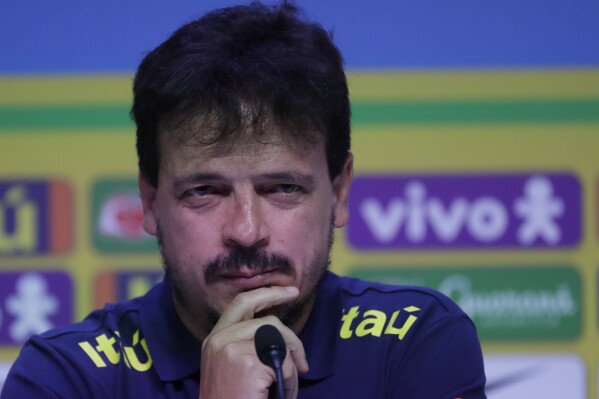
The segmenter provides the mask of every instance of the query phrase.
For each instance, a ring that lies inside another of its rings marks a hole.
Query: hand
[[[296,399],[298,389],[298,372],[303,373],[309,371],[303,346],[298,337],[275,316],[270,316],[254,319],[256,313],[274,306],[291,302],[300,294],[296,287],[265,287],[238,294],[222,314],[218,322],[203,343],[202,348],[200,387],[200,399],[267,399],[269,386],[277,379],[273,370],[259,361],[254,344],[255,331],[263,324],[272,324],[280,331],[287,346],[287,355],[283,364],[286,399]]]

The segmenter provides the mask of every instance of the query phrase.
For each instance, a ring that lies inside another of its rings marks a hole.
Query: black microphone
[[[286,348],[285,343],[281,334],[275,326],[269,324],[265,324],[258,328],[255,334],[255,346],[258,357],[262,363],[274,369],[276,376],[277,390],[279,399],[284,399],[285,395],[284,390],[284,383],[283,378],[282,365],[286,355]]]

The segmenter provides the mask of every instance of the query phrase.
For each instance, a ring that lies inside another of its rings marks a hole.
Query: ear
[[[138,182],[142,203],[144,216],[143,221],[143,227],[146,232],[151,235],[156,235],[157,229],[157,220],[155,212],[155,202],[157,191],[156,187],[153,186],[144,175],[140,171],[138,178]]]
[[[334,226],[338,228],[343,227],[347,222],[349,218],[348,203],[349,193],[353,177],[353,154],[349,152],[343,168],[339,175],[333,179],[334,208]]]

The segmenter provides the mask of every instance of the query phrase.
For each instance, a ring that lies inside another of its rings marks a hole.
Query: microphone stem
[[[277,395],[278,399],[285,399],[285,394],[284,381],[282,369],[282,363],[280,355],[277,350],[271,350],[271,354],[273,361],[273,366],[276,376],[277,391]]]

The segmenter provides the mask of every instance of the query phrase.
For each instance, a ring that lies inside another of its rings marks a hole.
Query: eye
[[[298,192],[301,191],[301,187],[297,185],[293,184],[281,184],[276,187],[274,191],[284,194],[293,194]]]
[[[203,186],[199,186],[189,189],[184,192],[184,196],[189,197],[202,197],[211,194],[215,193],[216,190],[213,187],[204,185]]]
[[[280,183],[271,185],[264,189],[263,193],[268,197],[272,204],[285,208],[297,205],[301,203],[307,193],[305,188],[301,185],[290,183]]]

